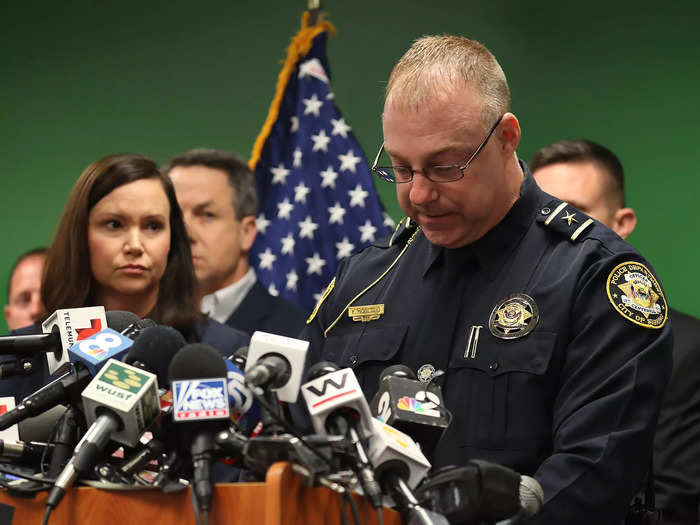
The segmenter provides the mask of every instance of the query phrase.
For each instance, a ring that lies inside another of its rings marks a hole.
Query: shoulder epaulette
[[[575,208],[567,202],[556,199],[552,199],[540,209],[537,219],[537,221],[545,227],[555,231],[573,242],[579,241],[585,238],[584,232],[589,232],[592,228],[595,222],[592,218]]]
[[[418,223],[407,217],[403,217],[399,222],[396,227],[395,231],[390,238],[387,247],[390,247],[396,245],[401,245],[408,241],[418,228]]]

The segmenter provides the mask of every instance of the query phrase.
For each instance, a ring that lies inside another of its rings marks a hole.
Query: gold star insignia
[[[561,219],[567,221],[570,227],[572,223],[578,223],[578,221],[575,217],[575,213],[566,212],[568,213]]]

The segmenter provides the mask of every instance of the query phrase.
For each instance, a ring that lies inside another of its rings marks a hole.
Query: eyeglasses
[[[407,183],[412,181],[414,173],[421,172],[428,179],[433,182],[442,183],[455,181],[464,177],[464,172],[486,145],[495,130],[501,122],[503,115],[501,115],[491,128],[488,134],[474,152],[468,159],[464,165],[429,166],[422,169],[416,170],[406,166],[376,166],[384,149],[384,142],[381,146],[372,166],[371,170],[383,180],[388,182],[397,183]]]

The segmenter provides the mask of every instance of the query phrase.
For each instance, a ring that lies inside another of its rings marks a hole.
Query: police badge
[[[606,289],[609,300],[617,312],[630,321],[640,326],[655,329],[663,328],[667,319],[667,307],[665,298],[660,285],[653,274],[641,263],[634,261],[629,261],[617,265],[611,272],[607,280]]]
[[[537,306],[535,302],[530,296],[521,293],[517,293],[508,296],[499,302],[493,309],[489,318],[489,329],[494,336],[501,339],[514,339],[523,337],[531,332],[536,326],[539,320],[539,314]]]

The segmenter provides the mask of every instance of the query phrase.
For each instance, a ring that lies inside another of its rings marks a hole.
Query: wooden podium
[[[340,524],[340,496],[325,487],[306,487],[301,477],[293,472],[289,463],[276,463],[269,469],[264,483],[232,483],[216,485],[209,521],[210,525],[291,525],[295,524],[314,525],[331,525]],[[49,525],[155,525],[196,524],[189,489],[169,494],[151,490],[108,491],[87,487],[77,487],[68,491],[59,505],[51,514]],[[6,491],[0,491],[0,503],[14,507],[12,525],[41,525],[43,518],[47,493],[43,492],[30,499],[10,497]],[[370,505],[367,499],[353,494],[358,506],[362,525],[378,523],[376,512]],[[400,525],[400,515],[392,509],[382,509],[385,525]],[[350,509],[346,506],[349,524],[353,523]]]

